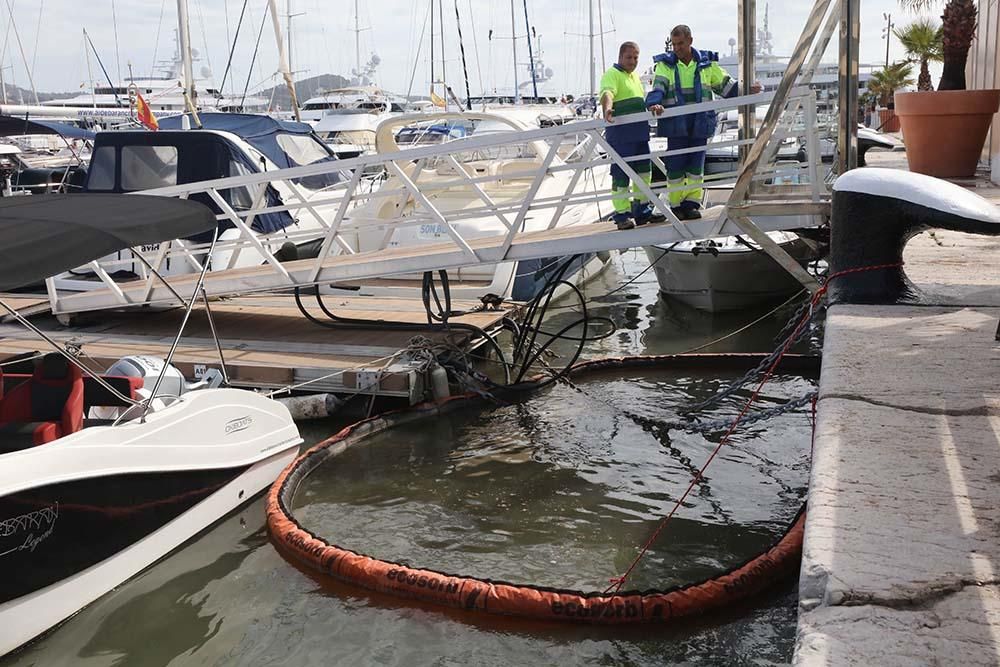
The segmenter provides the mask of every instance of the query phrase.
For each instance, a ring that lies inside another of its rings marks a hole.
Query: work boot
[[[629,213],[616,213],[612,216],[612,220],[616,225],[619,230],[627,230],[635,228],[635,223]]]
[[[649,223],[656,223],[665,221],[666,217],[662,214],[650,203],[635,205],[633,209],[635,220],[635,225],[640,226]]]
[[[697,203],[689,200],[682,202],[678,208],[682,211],[683,215],[678,215],[679,219],[684,220],[692,220],[699,219],[702,217]]]

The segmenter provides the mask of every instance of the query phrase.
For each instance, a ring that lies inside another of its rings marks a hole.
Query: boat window
[[[248,186],[240,186],[242,187],[227,188],[219,191],[224,200],[237,210],[247,210],[252,208],[254,198]],[[236,160],[231,159],[229,163],[229,171],[228,176],[233,177],[247,175],[253,173],[247,166]]]
[[[87,190],[113,190],[115,186],[116,153],[114,146],[102,146],[93,151],[88,172]]]
[[[127,191],[136,191],[176,185],[178,180],[177,175],[178,149],[174,146],[135,146],[122,146],[122,190]]]
[[[275,140],[293,163],[303,166],[328,158],[329,154],[320,143],[314,140],[312,136],[306,135],[298,135],[283,133],[278,133]]]

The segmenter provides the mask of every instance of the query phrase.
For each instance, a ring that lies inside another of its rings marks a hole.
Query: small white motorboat
[[[802,285],[755,243],[740,236],[728,236],[698,241],[688,241],[662,246],[648,246],[644,248],[656,274],[660,292],[700,310],[712,312],[729,311],[785,298],[802,289]],[[792,232],[774,231],[767,235],[795,259],[804,263],[816,258],[815,247]]]
[[[96,373],[1,300],[0,305],[15,319],[58,349],[53,354],[0,363],[0,566],[6,574],[0,582],[0,655],[17,649],[154,563],[268,487],[298,452],[301,437],[285,405],[250,391],[220,386],[224,372],[189,387],[169,360],[128,356],[103,373]],[[170,198],[115,195],[48,195],[0,199],[0,292],[35,282],[116,251],[187,235],[216,231],[215,215],[198,202]],[[193,300],[185,302],[189,315]]]

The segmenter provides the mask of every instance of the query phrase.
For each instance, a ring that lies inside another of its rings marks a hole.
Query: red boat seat
[[[60,354],[52,353],[44,356],[30,379],[17,385],[0,399],[0,451],[13,451],[49,442],[82,429],[84,414],[84,383],[81,370]]]

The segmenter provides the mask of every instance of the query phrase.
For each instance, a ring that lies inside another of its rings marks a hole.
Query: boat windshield
[[[396,143],[400,146],[410,146],[436,144],[442,143],[467,136],[469,130],[463,125],[439,125],[419,125],[401,128],[396,136]]]
[[[325,150],[322,144],[309,135],[284,133],[278,133],[275,138],[278,144],[292,162],[299,166],[305,166],[329,158],[329,152]]]
[[[340,145],[345,144],[372,147],[374,147],[376,133],[372,130],[343,130],[341,131],[333,130],[325,133],[319,133],[320,137],[329,144],[335,144]]]
[[[288,159],[290,166],[307,166],[338,159],[320,139],[312,134],[295,134],[282,132],[275,135],[275,139],[278,145]],[[298,183],[312,190],[318,190],[335,184],[343,180],[344,175],[339,172],[332,172],[293,179]]]

